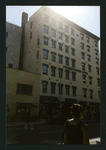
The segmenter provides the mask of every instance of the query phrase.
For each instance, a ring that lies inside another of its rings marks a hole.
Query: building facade
[[[37,74],[30,73],[23,71],[17,70],[10,68],[6,68],[6,111],[7,109],[6,116],[8,117],[12,120],[16,120],[21,121],[26,119],[28,114],[29,114],[29,118],[31,119],[31,118],[35,119],[39,117],[39,106],[40,88],[40,76]]]
[[[46,118],[60,113],[64,116],[65,115],[69,115],[69,107],[74,103],[81,103],[84,107],[84,118],[90,118],[90,114],[95,114],[95,110],[100,108],[100,68],[99,45],[99,37],[98,37],[58,14],[47,7],[41,7],[38,11],[29,18],[29,21],[27,21],[28,15],[25,13],[23,13],[23,25],[22,29],[23,31],[21,41],[21,47],[19,64],[21,64],[19,69],[27,72],[40,75],[39,80],[40,87],[39,102],[39,112],[41,118]]]
[[[41,73],[40,82],[41,86],[40,91],[40,95],[45,97],[44,99],[46,100],[46,96],[55,97],[61,102],[62,108],[66,102],[76,102],[83,104],[83,106],[91,106],[91,107],[95,106],[99,107],[100,101],[100,68],[99,47],[98,43],[100,38],[98,37],[58,14],[46,7],[41,7],[35,14],[31,16],[29,20],[25,25],[25,42],[24,53],[23,70],[30,72],[37,73]],[[94,109],[90,110],[93,114]],[[44,106],[44,110],[46,114],[46,109]]]
[[[6,22],[6,67],[17,69],[18,69],[19,65],[19,59],[20,51],[21,35],[21,27],[18,26],[10,23]]]

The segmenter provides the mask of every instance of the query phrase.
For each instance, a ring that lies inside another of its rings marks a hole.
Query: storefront
[[[47,96],[40,96],[40,109],[39,107],[40,112],[39,115],[40,113],[40,118],[45,119],[51,119],[52,117],[57,115],[58,113],[59,115],[59,107],[60,103],[57,97]]]
[[[89,102],[89,105],[87,105],[87,102],[80,101],[79,103],[83,106],[84,114],[84,119],[87,120],[98,120],[99,122],[100,118],[100,104],[98,103]]]
[[[37,108],[37,105],[35,105],[31,103],[23,103],[19,102],[21,103],[17,102],[16,105],[16,116],[15,116],[18,121],[24,121],[31,120],[31,116],[32,116],[31,112],[32,110]]]

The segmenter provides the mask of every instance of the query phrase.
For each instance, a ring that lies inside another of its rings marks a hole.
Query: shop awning
[[[31,103],[25,103],[18,102],[16,103],[17,105],[18,106],[26,107],[37,108],[37,105],[35,105]]]
[[[71,99],[65,98],[65,102],[67,102],[71,104],[74,104],[79,102],[75,99]]]
[[[40,102],[43,103],[59,103],[59,99],[57,97],[51,96],[40,96]]]

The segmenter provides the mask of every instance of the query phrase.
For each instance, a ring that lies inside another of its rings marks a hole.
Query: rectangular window
[[[55,89],[56,83],[51,82],[51,94],[55,94]]]
[[[48,45],[48,38],[44,37],[44,45]]]
[[[56,41],[52,40],[52,48],[56,48]]]
[[[88,72],[91,72],[91,65],[88,65]]]
[[[87,45],[87,51],[90,52],[90,47],[91,46]]]
[[[66,73],[66,79],[69,80],[69,73],[71,73],[67,70],[65,71]]]
[[[46,26],[44,26],[44,32],[47,33],[48,33],[48,27]]]
[[[17,94],[24,95],[32,95],[33,86],[31,85],[22,84],[18,83],[17,86]]]
[[[89,37],[86,37],[87,41],[88,44],[90,39]]]
[[[83,88],[83,97],[85,97],[86,99],[87,95],[87,89],[85,88]]]
[[[54,19],[52,19],[52,25],[56,26],[56,20]]]
[[[65,42],[69,43],[67,42],[69,42],[69,38],[66,34],[65,37]]]
[[[62,29],[62,23],[59,22],[59,28]]]
[[[37,58],[39,58],[39,51],[37,51]]]
[[[65,31],[68,32],[68,26],[65,25]]]
[[[62,78],[62,75],[63,69],[59,68],[58,71],[59,69],[59,78]]]
[[[59,50],[63,51],[62,50],[62,43],[59,43]]]
[[[89,76],[89,84],[92,85],[92,78],[93,77]]]
[[[81,39],[84,40],[84,36],[81,32]]]
[[[76,88],[77,87],[73,86],[72,87],[73,96],[76,96]]]
[[[71,59],[72,63],[72,67],[75,68],[75,62],[76,60],[75,59]]]
[[[66,95],[69,95],[70,93],[70,85],[65,85],[66,89]]]
[[[49,21],[49,17],[50,16],[46,15],[44,16],[44,20],[48,22]]]
[[[71,34],[74,35],[74,29],[71,28]]]
[[[48,59],[48,50],[43,50],[43,57],[44,59]]]
[[[81,43],[81,49],[84,49],[84,43]]]
[[[51,76],[55,76],[55,73],[56,67],[51,66]]]
[[[47,81],[43,81],[42,84],[42,91],[43,93],[47,93],[47,86],[48,82]]]
[[[100,79],[97,79],[98,86],[100,86]]]
[[[95,40],[95,47],[97,47],[97,42]]]
[[[48,66],[47,65],[43,65],[43,74],[47,74],[48,72]]]
[[[6,32],[6,37],[8,37],[8,32]]]
[[[98,55],[98,51],[99,50],[95,49],[95,55]]]
[[[90,99],[93,99],[93,90],[89,89],[90,95]]]
[[[75,45],[75,39],[71,38],[71,44],[74,45]]]
[[[87,55],[88,59],[88,61],[91,61],[91,56],[89,55]]]
[[[39,47],[40,39],[38,37],[37,42],[38,47]]]
[[[59,32],[59,39],[62,39],[62,33]]]
[[[100,91],[98,91],[98,96],[100,100]]]
[[[72,72],[72,81],[76,81],[76,72]]]
[[[56,53],[51,52],[51,59],[52,61],[56,61]]]
[[[59,63],[63,64],[62,63],[62,60],[63,56],[61,55],[59,55]]]
[[[97,66],[96,71],[97,69],[97,75],[99,75],[99,68]]]
[[[56,32],[53,28],[52,31],[52,36],[56,37]]]
[[[96,58],[96,64],[99,64],[99,60],[100,59]]]
[[[66,46],[65,44],[65,52],[68,53],[69,53],[69,46]]]
[[[83,59],[85,59],[85,53],[81,52],[82,58]]]
[[[9,62],[8,67],[9,68],[13,68],[13,64],[10,64]]]
[[[82,75],[83,81],[83,83],[86,83],[86,75]]]
[[[85,70],[85,63],[82,63],[82,70]]]
[[[31,22],[30,27],[31,30],[33,26],[33,22]]]
[[[69,66],[69,57],[65,57],[65,64]]]
[[[30,32],[30,39],[32,39],[32,32]]]
[[[72,55],[76,56],[75,55],[75,49],[73,48],[71,48],[72,52]]]
[[[59,88],[59,94],[63,94],[63,84],[58,84]]]

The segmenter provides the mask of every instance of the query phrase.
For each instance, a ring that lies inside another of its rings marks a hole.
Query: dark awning
[[[57,97],[51,96],[40,96],[40,102],[43,103],[59,103],[59,99]]]
[[[73,104],[78,103],[76,99],[73,99],[65,98],[65,102],[67,102],[71,104]]]
[[[26,107],[37,108],[37,105],[35,105],[31,103],[25,103],[17,102],[17,104],[16,102],[17,106],[22,106]]]

